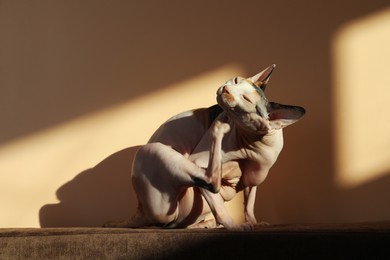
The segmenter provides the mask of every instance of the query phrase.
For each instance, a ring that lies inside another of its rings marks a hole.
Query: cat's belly
[[[242,173],[241,169],[239,165],[238,161],[231,161],[224,163],[222,166],[222,184],[221,188],[220,193],[224,200],[225,201],[229,201],[235,197],[238,192],[237,188],[237,184],[239,183]]]
[[[205,219],[211,212],[211,211],[206,201],[201,194],[198,188],[194,187],[195,188],[191,187],[186,189],[181,195],[178,200],[178,205],[177,203],[178,211],[178,216],[175,222],[176,222],[178,226],[185,227],[195,223],[197,223]]]

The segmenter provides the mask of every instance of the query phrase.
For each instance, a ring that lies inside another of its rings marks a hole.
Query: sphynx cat
[[[276,65],[272,65],[256,75],[247,79],[236,76],[217,89],[217,105],[207,108],[193,110],[176,115],[160,126],[147,143],[138,150],[134,160],[131,178],[133,186],[138,198],[138,207],[134,216],[126,221],[105,223],[105,227],[127,227],[131,228],[152,227],[177,228],[212,228],[221,225],[228,229],[248,230],[253,228],[257,221],[254,214],[254,206],[257,186],[263,182],[283,147],[283,128],[297,121],[306,113],[302,107],[277,104],[268,100],[263,92]],[[244,211],[245,221],[242,225],[235,223],[225,208],[224,202],[230,200],[241,190],[244,194]],[[215,219],[204,220],[211,211]]]

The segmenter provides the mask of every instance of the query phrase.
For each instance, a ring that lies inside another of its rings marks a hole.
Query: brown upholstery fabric
[[[222,257],[248,259],[259,259],[263,257],[275,259],[286,258],[291,259],[305,257],[310,257],[314,259],[336,259],[342,257],[353,257],[373,259],[390,259],[390,222],[382,222],[380,223],[341,224],[318,224],[259,226],[253,231],[246,232],[230,231],[223,229],[209,229],[193,230],[179,229],[175,230],[159,229],[117,229],[95,228],[49,228],[27,229],[0,229],[0,259],[212,259],[221,259]]]

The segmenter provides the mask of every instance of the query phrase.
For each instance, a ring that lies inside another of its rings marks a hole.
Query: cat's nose
[[[229,90],[228,90],[227,86],[224,86],[222,89],[222,93],[226,94],[230,94]]]
[[[219,88],[217,92],[218,95],[225,94],[230,94],[229,89],[228,91],[227,86],[223,86]]]

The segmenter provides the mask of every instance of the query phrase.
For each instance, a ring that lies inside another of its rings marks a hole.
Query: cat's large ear
[[[305,109],[301,107],[298,106],[284,105],[272,102],[269,102],[268,105],[267,109],[269,116],[269,121],[271,128],[276,129],[280,129],[290,125],[296,122],[303,117],[305,113]]]
[[[254,76],[250,78],[249,78],[253,83],[264,91],[267,85],[271,75],[273,71],[276,66],[277,65],[273,64]]]

